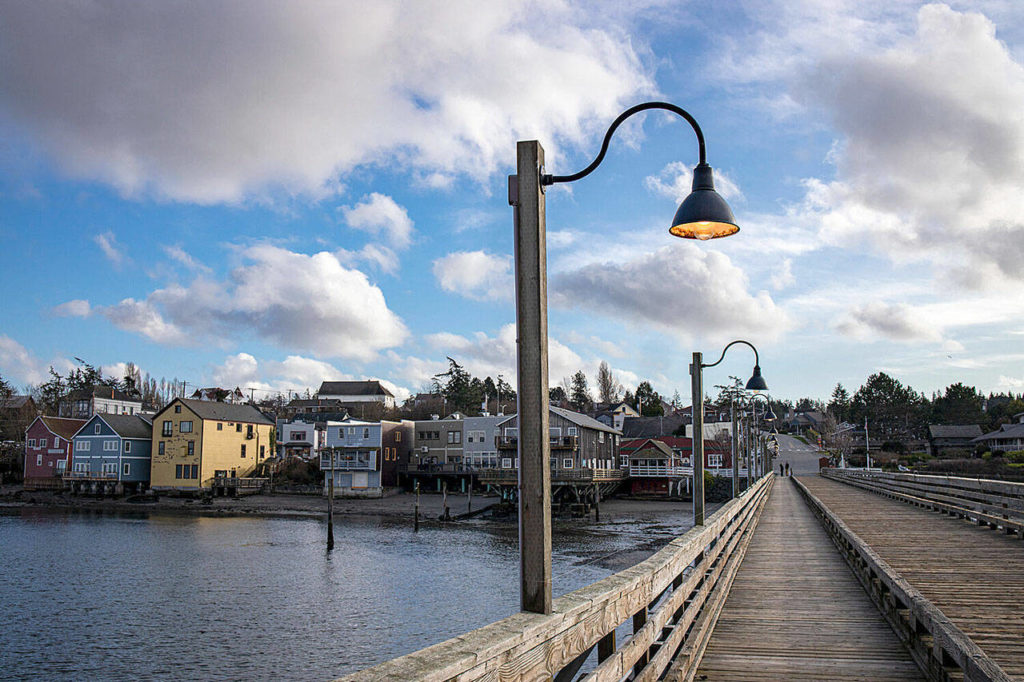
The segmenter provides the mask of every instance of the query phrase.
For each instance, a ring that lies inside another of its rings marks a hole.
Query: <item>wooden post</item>
[[[594,485],[595,514],[595,522],[600,522],[600,488],[599,484],[595,482]]]
[[[333,519],[333,502],[334,494],[335,466],[333,452],[333,447],[329,452],[331,467],[330,466],[331,476],[328,488],[328,518],[327,551],[333,550],[334,544]]]
[[[468,494],[467,513],[472,513],[472,498],[473,488],[472,479],[470,476],[468,490]]]
[[[448,490],[447,481],[444,481],[442,485],[442,493],[443,497],[442,512],[441,519],[445,521],[450,520],[450,516],[448,504],[447,499],[447,492]]]
[[[416,497],[414,509],[414,532],[418,532],[420,523],[420,482],[418,479],[415,483],[415,493]]]
[[[551,501],[549,455],[547,291],[545,199],[540,182],[545,153],[538,141],[520,141],[517,145],[517,175],[509,177],[509,204],[514,206],[515,242],[518,396],[519,514],[521,609],[526,611],[544,614],[551,614]]]
[[[699,526],[704,525],[704,482],[703,478],[704,466],[703,415],[702,362],[702,352],[693,352],[693,361],[690,367],[691,378],[692,420],[693,429],[692,434],[693,494],[692,492],[694,525]]]

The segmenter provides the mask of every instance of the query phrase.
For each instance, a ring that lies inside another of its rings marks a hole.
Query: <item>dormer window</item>
[[[94,425],[94,434],[100,434],[101,432],[101,425],[98,423]]]

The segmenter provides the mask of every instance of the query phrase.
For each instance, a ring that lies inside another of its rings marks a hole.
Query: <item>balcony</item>
[[[575,450],[578,446],[578,436],[551,436],[549,440],[551,450]],[[501,436],[497,438],[497,445],[498,449],[508,449],[510,450],[518,448],[518,436]]]
[[[582,468],[578,469],[551,469],[551,478],[552,484],[561,483],[587,483],[603,481],[617,481],[625,479],[625,472],[620,469],[599,469]],[[518,469],[481,469],[477,471],[481,483],[508,484],[518,482]]]
[[[375,458],[349,458],[339,457],[335,459],[334,468],[337,471],[376,471],[376,463]],[[320,463],[320,467],[322,471],[329,471],[331,468],[330,456],[321,456]]]
[[[66,480],[97,480],[104,481],[111,480],[115,481],[118,480],[118,473],[105,472],[96,473],[85,471],[73,471],[71,472],[64,472],[62,477]]]

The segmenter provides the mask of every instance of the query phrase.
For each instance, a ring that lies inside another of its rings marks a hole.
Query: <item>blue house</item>
[[[150,480],[152,422],[138,415],[95,414],[76,433],[73,440],[72,463],[63,477],[73,492],[88,492],[102,494],[123,494],[127,492],[140,492],[148,488]]]

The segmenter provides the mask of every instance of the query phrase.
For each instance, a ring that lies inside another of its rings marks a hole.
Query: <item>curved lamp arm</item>
[[[743,340],[737,340],[731,342],[724,348],[720,357],[716,362],[709,364],[701,364],[701,368],[711,368],[721,363],[724,359],[726,353],[731,346],[740,343],[744,344],[750,347],[755,354],[755,366],[759,367],[759,358],[757,350],[750,342]]]
[[[692,115],[674,104],[663,102],[648,102],[631,107],[618,116],[606,132],[599,154],[586,168],[574,174],[563,176],[558,176],[547,174],[541,175],[541,185],[545,186],[557,183],[573,182],[588,175],[599,166],[606,154],[611,139],[616,129],[629,117],[639,112],[654,109],[660,109],[676,113],[687,121],[693,128],[698,140],[699,154],[699,164],[706,164],[705,142],[703,134],[698,124]]]

